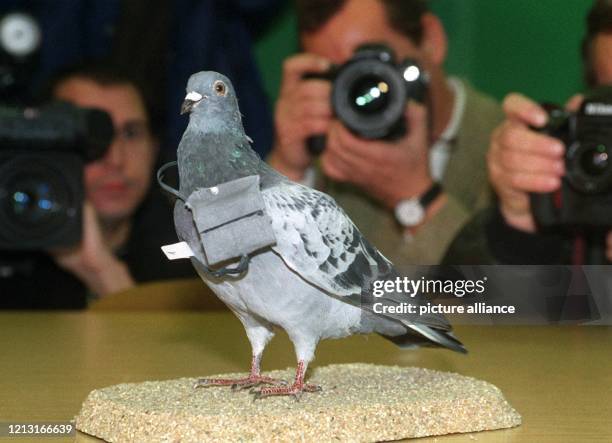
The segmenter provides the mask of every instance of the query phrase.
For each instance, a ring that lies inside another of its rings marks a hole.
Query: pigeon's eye
[[[225,96],[227,93],[227,88],[224,82],[220,81],[216,81],[213,86],[213,88],[216,94],[220,96]]]

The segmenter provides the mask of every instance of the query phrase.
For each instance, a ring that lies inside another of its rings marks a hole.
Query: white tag
[[[194,256],[194,254],[190,247],[185,241],[177,243],[160,247],[164,253],[169,260],[174,260],[188,258]]]

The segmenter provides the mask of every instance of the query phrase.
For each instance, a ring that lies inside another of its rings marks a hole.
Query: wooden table
[[[197,376],[230,371],[247,371],[250,357],[250,348],[241,324],[230,312],[141,311],[107,312],[88,311],[75,313],[0,312],[0,352],[0,421],[68,421],[77,414],[84,399],[91,390],[118,383]],[[460,326],[456,331],[471,352],[467,356],[436,349],[402,351],[377,336],[359,337],[320,343],[313,366],[345,362],[370,362],[380,364],[423,367],[456,372],[488,381],[500,387],[509,401],[523,416],[524,424],[519,428],[484,433],[438,437],[437,442],[473,441],[486,442],[559,442],[612,441],[612,327],[550,327]],[[282,332],[268,347],[263,363],[264,370],[294,366],[293,347]],[[77,441],[97,441],[90,437],[79,435]]]

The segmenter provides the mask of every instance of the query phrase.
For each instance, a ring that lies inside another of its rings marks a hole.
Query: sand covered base
[[[76,420],[76,429],[111,442],[158,441],[194,442],[199,441],[288,441],[338,441],[369,442],[497,429],[518,426],[522,418],[506,401],[498,388],[486,382],[452,373],[416,368],[406,368],[360,364],[344,364],[315,368],[307,381],[323,386],[322,392],[303,395],[299,402],[289,397],[272,397],[254,401],[248,390],[233,392],[225,387],[193,388],[196,379],[182,379],[118,385],[90,392]],[[290,369],[283,371],[270,371],[266,375],[292,380],[294,372]],[[243,374],[224,374],[217,377],[245,376]]]

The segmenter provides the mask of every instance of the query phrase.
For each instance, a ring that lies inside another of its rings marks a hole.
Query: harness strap
[[[214,269],[201,262],[201,264],[205,273],[213,277],[220,278],[230,275],[235,276],[239,276],[247,272],[249,267],[250,257],[247,255],[242,255],[238,264],[234,267],[227,266],[219,269]],[[173,195],[177,198],[186,203],[188,199],[182,195],[180,191],[167,184],[163,180],[165,171],[171,167],[177,166],[177,161],[171,161],[161,166],[157,172],[157,181],[161,188],[167,192]]]

